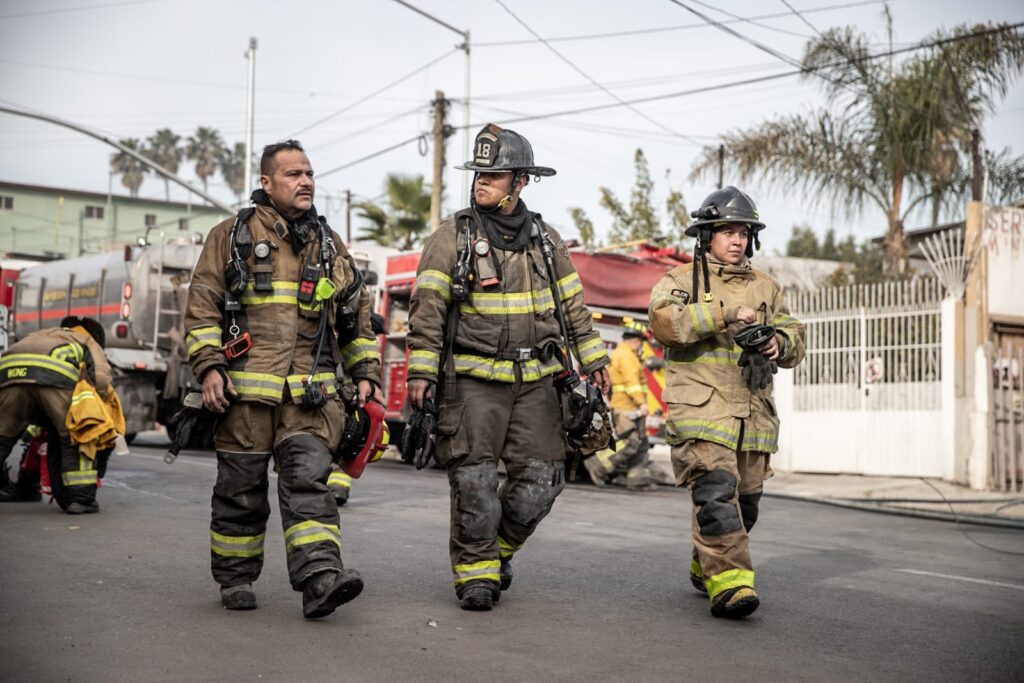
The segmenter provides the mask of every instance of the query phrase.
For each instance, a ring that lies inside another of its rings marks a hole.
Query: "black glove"
[[[773,382],[772,377],[777,371],[777,365],[774,361],[770,360],[758,351],[745,351],[741,353],[738,364],[741,369],[743,378],[750,390],[765,388]]]
[[[402,459],[407,462],[413,462],[417,470],[421,469],[427,465],[433,457],[437,431],[438,413],[432,397],[426,397],[423,403],[423,408],[414,410],[404,430],[402,440]]]
[[[191,391],[184,397],[182,407],[170,420],[167,426],[168,434],[173,442],[169,452],[176,457],[181,449],[210,449],[214,447],[213,437],[226,413],[215,413],[205,408],[202,399],[202,393],[197,391]],[[225,395],[232,402],[235,397],[225,391]]]

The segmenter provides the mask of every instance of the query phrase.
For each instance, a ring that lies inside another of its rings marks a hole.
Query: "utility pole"
[[[971,149],[973,169],[972,186],[972,201],[982,201],[982,191],[983,179],[982,158],[980,150],[980,129],[974,128],[971,133]]]
[[[443,190],[443,174],[445,162],[445,129],[446,103],[443,91],[437,90],[435,94],[434,107],[434,125],[433,129],[434,143],[434,160],[431,202],[431,232],[435,231],[439,228],[441,221],[441,205]]]
[[[718,148],[718,161],[719,169],[717,189],[722,189],[723,185],[724,177],[724,144],[720,144]]]
[[[248,49],[245,54],[248,61],[247,117],[246,122],[244,172],[244,192],[243,203],[247,203],[249,195],[252,191],[252,167],[254,124],[254,92],[255,70],[255,53],[257,46],[257,41],[255,37],[250,37]]]
[[[346,189],[345,194],[345,208],[346,216],[345,220],[346,242],[349,247],[352,243],[351,224],[351,190]]]

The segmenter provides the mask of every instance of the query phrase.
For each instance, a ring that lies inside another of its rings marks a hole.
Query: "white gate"
[[[788,433],[788,469],[807,472],[855,473],[873,475],[943,477],[941,381],[941,286],[931,278],[906,282],[833,288],[798,294],[791,304],[795,315],[807,326],[807,358],[793,371],[792,412],[783,417],[782,429]]]

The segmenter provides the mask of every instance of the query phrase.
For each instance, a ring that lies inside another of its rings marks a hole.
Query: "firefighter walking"
[[[594,484],[601,487],[624,480],[626,487],[631,490],[648,490],[656,488],[651,476],[648,463],[649,443],[646,431],[646,417],[648,413],[646,382],[641,356],[647,329],[642,323],[631,322],[624,325],[622,342],[613,351],[609,369],[611,384],[611,396],[610,405],[615,432],[618,438],[615,450],[604,449],[583,462]]]
[[[693,504],[692,534],[694,553],[690,571],[692,584],[709,596],[711,612],[715,617],[742,618],[759,607],[748,536],[757,519],[764,480],[771,476],[770,454],[777,450],[779,423],[772,396],[772,377],[778,367],[794,368],[804,357],[804,326],[791,316],[779,283],[749,265],[763,227],[752,199],[731,185],[708,196],[685,233],[698,239],[694,261],[667,273],[651,293],[650,318],[654,336],[664,345],[668,371],[663,397],[669,408],[667,431],[677,486],[690,487]]]
[[[39,473],[23,472],[16,485],[10,483],[6,461],[23,432],[32,425],[42,426],[50,436],[47,461],[53,495],[62,510],[69,514],[83,514],[100,512],[96,497],[99,472],[104,469],[116,436],[124,433],[124,420],[118,397],[112,385],[112,370],[104,353],[105,333],[99,321],[81,316],[68,316],[61,321],[60,327],[33,332],[11,346],[0,358],[0,502],[39,500]]]
[[[583,303],[582,285],[560,236],[525,205],[520,196],[530,177],[555,175],[554,169],[535,165],[531,145],[522,135],[490,124],[476,136],[473,160],[458,168],[474,172],[471,206],[458,212],[427,240],[420,262],[409,317],[409,400],[418,409],[434,390],[441,390],[436,459],[447,468],[451,491],[450,552],[455,589],[463,610],[489,610],[512,581],[512,559],[548,513],[564,486],[565,436],[553,376],[560,372],[560,330],[541,244],[543,229],[553,244],[555,275],[575,355],[595,386],[607,392],[609,360],[602,340],[592,328],[591,315]],[[497,464],[503,461],[507,477],[499,489]],[[446,380],[437,388],[439,373]]]
[[[336,389],[336,365],[341,364],[364,402],[379,383],[379,358],[370,325],[370,300],[355,265],[337,235],[318,216],[313,204],[315,184],[309,160],[296,140],[266,146],[261,157],[261,189],[252,194],[254,206],[212,228],[191,282],[185,322],[191,367],[202,383],[205,408],[225,415],[215,435],[218,471],[212,499],[211,566],[225,609],[255,609],[253,585],[263,566],[268,504],[268,464],[274,458],[290,582],[301,593],[305,618],[323,617],[362,592],[360,573],[342,566],[338,508],[328,486],[334,450],[342,434],[346,415]]]

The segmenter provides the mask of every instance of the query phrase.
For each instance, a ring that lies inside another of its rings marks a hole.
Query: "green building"
[[[149,231],[150,241],[158,241],[161,229],[167,238],[188,236],[193,233],[207,234],[211,228],[228,216],[223,211],[208,205],[140,198],[0,181],[0,255],[11,252],[28,255],[69,257],[112,250],[127,244],[134,244]]]

